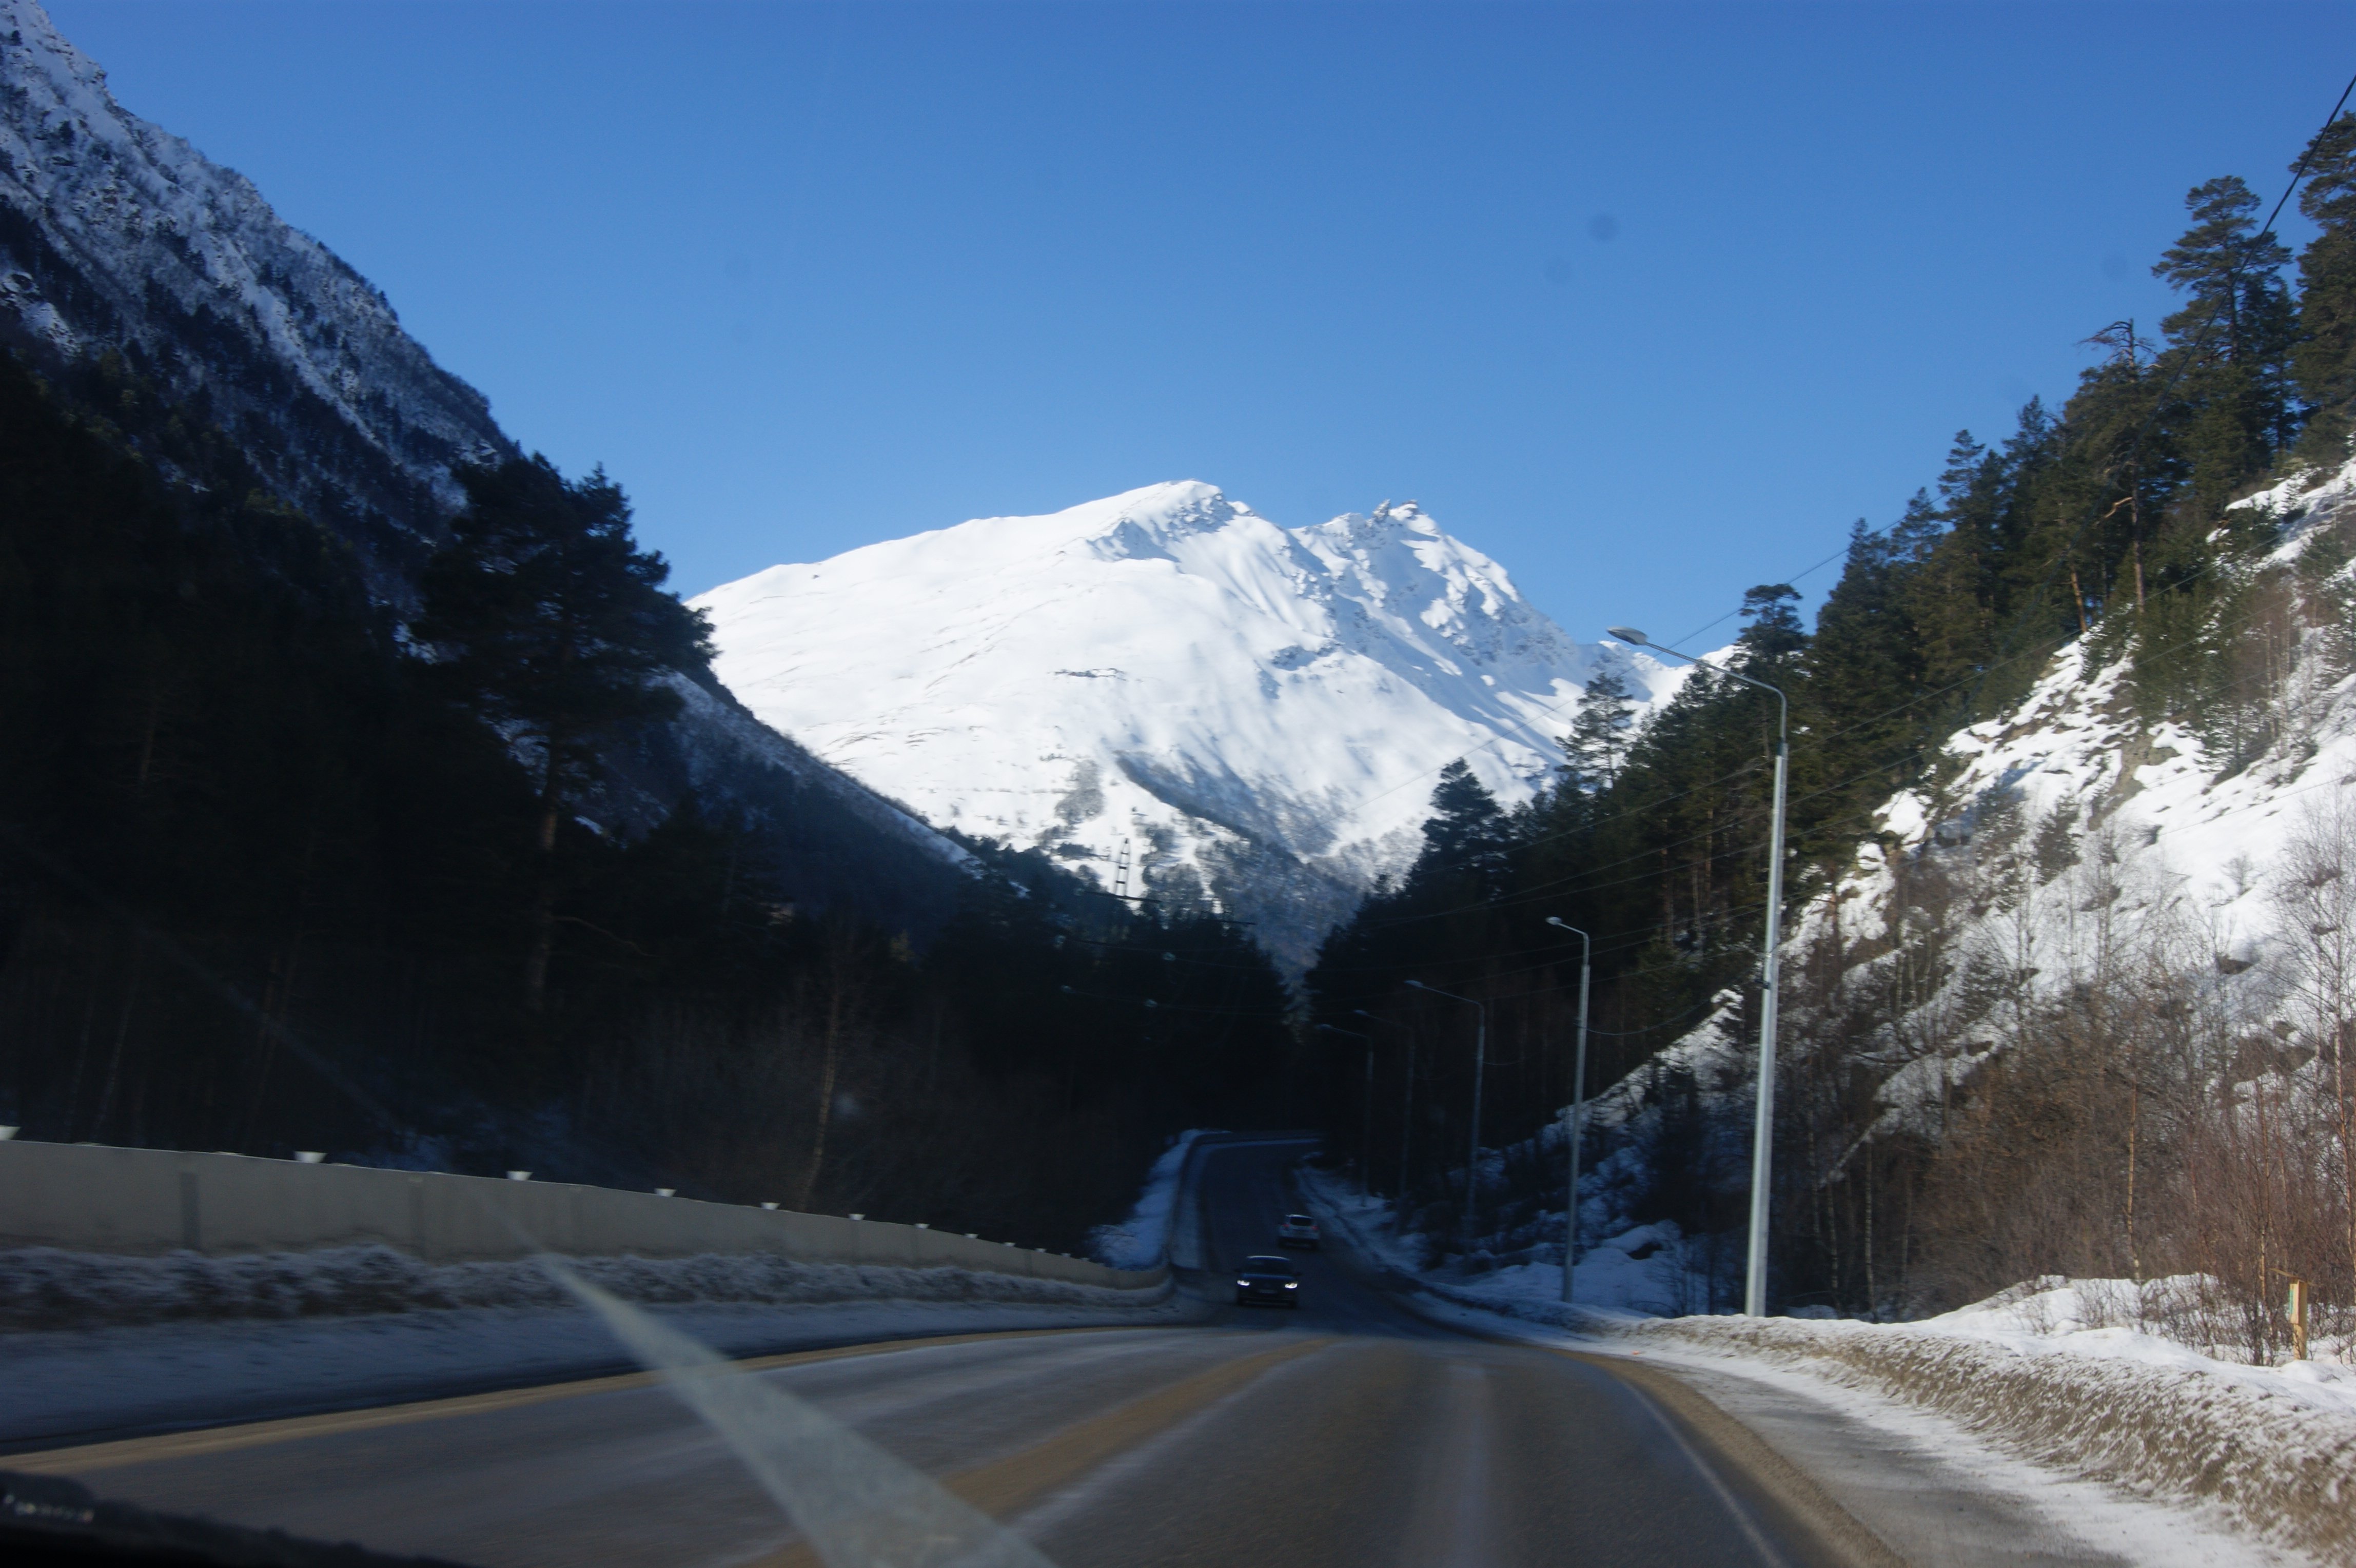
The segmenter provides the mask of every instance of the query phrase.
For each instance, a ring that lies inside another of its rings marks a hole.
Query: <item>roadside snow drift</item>
[[[112,1256],[32,1247],[0,1254],[0,1330],[76,1328],[202,1319],[327,1317],[481,1307],[569,1307],[572,1298],[531,1261],[428,1264],[388,1247],[362,1247],[210,1257],[185,1251],[158,1258]],[[848,1302],[991,1303],[1119,1309],[1154,1305],[1169,1294],[1169,1285],[1132,1291],[948,1267],[916,1268],[795,1262],[766,1254],[708,1254],[680,1259],[573,1258],[566,1264],[594,1284],[626,1301],[645,1304],[793,1305]]]

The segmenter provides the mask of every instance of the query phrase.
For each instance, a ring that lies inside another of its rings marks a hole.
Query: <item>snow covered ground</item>
[[[1821,1454],[1789,1453],[1861,1517],[1888,1538],[1925,1527],[1919,1510],[1886,1492],[1890,1476],[1919,1469],[1926,1485],[2011,1494],[2051,1540],[2029,1552],[2017,1541],[1986,1561],[2356,1563],[2356,1367],[2314,1360],[2269,1369],[2220,1360],[2134,1326],[2186,1282],[2042,1282],[1938,1317],[1898,1326],[1818,1319],[1667,1316],[1680,1288],[1673,1228],[1642,1227],[1590,1249],[1580,1261],[1577,1307],[1561,1303],[1559,1266],[1527,1263],[1466,1279],[1428,1272],[1419,1239],[1391,1233],[1388,1205],[1307,1172],[1308,1198],[1365,1255],[1417,1281],[1428,1311],[1471,1326],[1674,1365],[1781,1449],[1814,1443]],[[1835,1412],[1813,1421],[1776,1391]],[[1980,1561],[1953,1541],[1933,1561]]]
[[[117,1259],[29,1248],[0,1260],[0,1444],[25,1449],[134,1431],[209,1425],[633,1369],[609,1332],[530,1262],[426,1265],[382,1248],[235,1258]],[[725,1353],[739,1356],[922,1335],[1183,1321],[1198,1305],[1165,1288],[1132,1293],[968,1271],[795,1263],[775,1258],[715,1256],[677,1260],[574,1260],[581,1275]]]
[[[1118,1222],[1098,1228],[1091,1235],[1089,1256],[1113,1268],[1136,1271],[1150,1270],[1168,1260],[1171,1228],[1187,1155],[1207,1129],[1194,1129],[1182,1133],[1151,1168],[1140,1197],[1129,1215]]]

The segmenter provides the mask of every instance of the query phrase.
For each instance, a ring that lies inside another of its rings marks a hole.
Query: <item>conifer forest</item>
[[[2335,530],[2286,564],[2268,558],[2296,518],[2230,504],[2288,476],[2344,462],[2356,416],[2356,118],[2337,118],[2304,154],[2297,204],[2320,232],[2296,255],[2272,236],[2259,196],[2234,176],[2190,190],[2183,235],[2153,265],[2181,302],[2164,320],[2089,323],[2089,366],[2060,408],[2034,400],[1993,440],[1958,433],[1943,470],[1887,522],[1857,521],[1837,579],[1809,615],[1791,584],[1750,589],[1728,662],[1701,669],[1640,729],[1622,682],[1601,677],[1565,735],[1555,784],[1529,804],[1506,811],[1460,766],[1440,781],[1421,856],[1331,938],[1307,983],[1323,1047],[1329,1139],[1477,1268],[1558,1255],[1580,943],[1549,918],[1592,938],[1589,1096],[1644,1110],[1589,1127],[1586,1171],[1633,1153],[1649,1176],[1591,1204],[1622,1222],[1672,1220],[1695,1245],[1697,1311],[1739,1305],[1776,702],[1733,672],[1781,688],[1790,701],[1789,838],[1772,1231],[1779,1302],[1888,1317],[1946,1309],[2040,1275],[2146,1279],[2194,1273],[2222,1282],[2208,1338],[2267,1353],[2281,1332],[2273,1271],[2302,1270],[2340,1311],[2356,1303],[2350,1156],[2356,1077],[2340,1069],[2339,906],[2356,832],[2330,815],[2307,823],[2275,897],[2296,958],[2280,1029],[2221,1006],[2211,982],[2243,964],[2195,930],[2114,926],[2119,852],[2096,817],[2032,819],[2000,788],[1955,800],[1950,736],[2014,710],[2068,644],[2082,644],[2081,682],[2117,673],[2116,703],[2136,725],[2180,724],[2233,771],[2298,744],[2299,693],[2356,671],[2351,538]],[[1476,1240],[1462,1238],[1472,1010],[1402,984],[1407,978],[1488,1004],[1487,1168]],[[1893,881],[1890,915],[1843,908],[1842,872],[1879,836]],[[1901,852],[1875,812],[1907,789],[1954,814],[1919,852]],[[2016,936],[2059,913],[2071,930],[2068,982],[2040,984]],[[2277,1076],[2309,1063],[2325,1069],[2320,1095],[2293,1094]],[[1665,1050],[1699,1028],[1724,1045],[1718,1056]]]

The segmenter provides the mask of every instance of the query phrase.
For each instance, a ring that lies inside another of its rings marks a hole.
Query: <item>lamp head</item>
[[[1607,635],[1629,644],[1640,647],[1650,646],[1649,638],[1641,630],[1622,626],[1612,626],[1605,628]]]
[[[1408,979],[1405,983],[1408,987],[1421,990],[1428,989],[1421,982],[1412,979]]]

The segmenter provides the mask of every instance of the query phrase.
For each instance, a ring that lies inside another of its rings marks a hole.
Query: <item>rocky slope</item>
[[[189,418],[224,432],[278,496],[352,544],[374,596],[399,610],[411,604],[413,571],[441,537],[457,497],[453,464],[516,451],[481,393],[442,369],[401,326],[386,296],[324,245],[283,222],[251,182],[116,102],[99,67],[60,35],[35,0],[0,0],[0,342],[52,374],[102,354],[117,354]],[[680,720],[611,755],[598,821],[628,831],[658,822],[690,790],[766,828],[787,890],[813,905],[849,897],[882,918],[919,928],[948,906],[969,857],[948,839],[761,725],[730,697],[680,680],[690,700]]]
[[[232,434],[283,497],[359,545],[379,591],[400,593],[400,573],[429,547],[455,495],[449,467],[465,456],[513,450],[481,393],[442,369],[402,328],[389,300],[323,244],[284,224],[247,178],[208,160],[187,142],[123,109],[108,89],[104,71],[59,35],[35,0],[0,0],[0,327],[16,344],[52,361],[114,349],[178,400]]]

